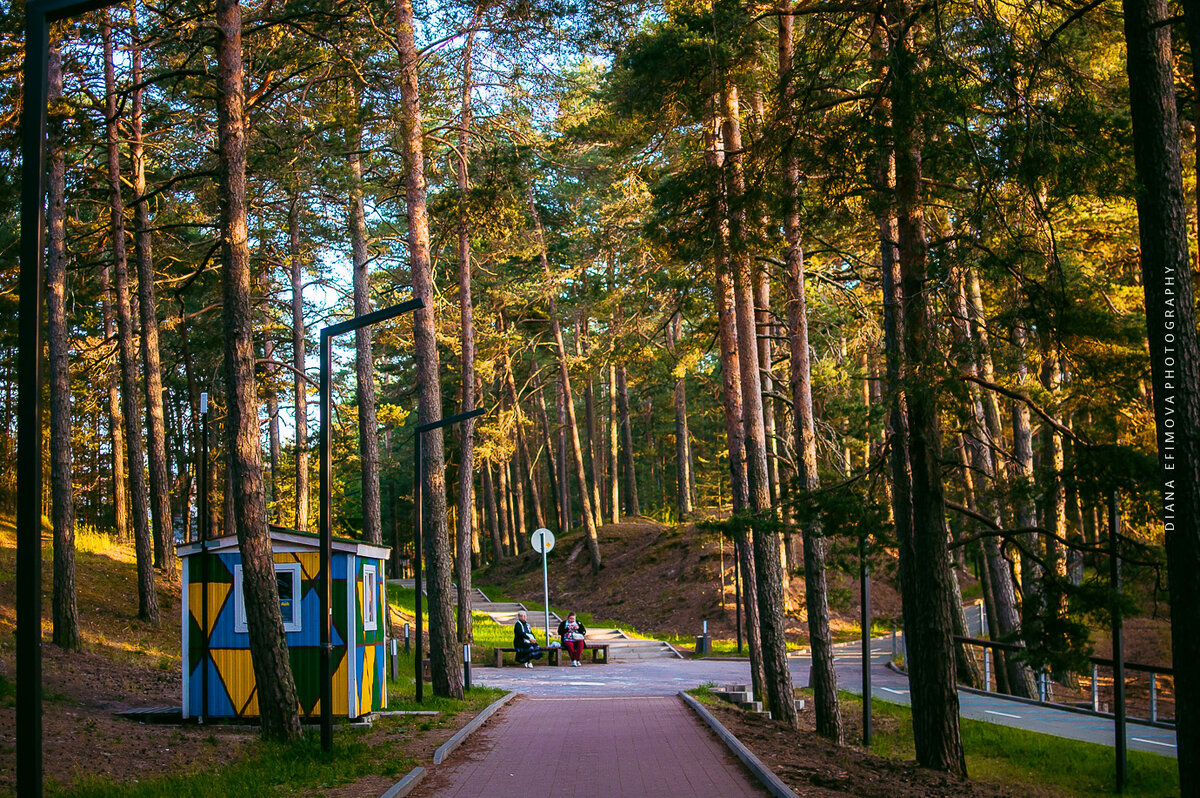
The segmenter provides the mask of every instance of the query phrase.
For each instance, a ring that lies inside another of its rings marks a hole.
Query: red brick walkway
[[[619,796],[626,798],[641,796],[707,796],[726,798],[767,795],[747,770],[678,697],[614,698],[521,698],[502,710],[444,763],[432,772],[412,795],[502,798],[506,796]]]

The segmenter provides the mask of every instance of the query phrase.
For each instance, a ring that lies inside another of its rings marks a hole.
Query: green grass
[[[398,780],[418,763],[399,746],[369,744],[366,730],[335,729],[333,752],[326,754],[320,750],[319,732],[310,729],[299,742],[288,744],[253,741],[245,758],[213,769],[175,774],[135,783],[118,782],[89,775],[70,788],[48,781],[47,796],[159,798],[215,798],[233,795],[309,795],[350,783],[365,775],[377,774]],[[438,715],[379,716],[373,729],[393,738],[408,738],[405,728],[416,732],[453,725],[458,712],[478,712],[505,694],[503,690],[475,687],[461,700],[435,696],[427,684],[422,704],[415,701],[415,681],[409,676],[388,680],[388,711],[436,710]],[[401,657],[402,673],[412,674],[413,657]]]
[[[102,777],[86,776],[70,789],[48,779],[46,794],[50,796],[75,796],[90,798],[219,798],[232,795],[310,795],[317,791],[351,783],[363,775],[376,774],[398,778],[416,765],[415,760],[394,749],[368,746],[361,738],[362,734],[342,731],[335,735],[333,750],[327,754],[321,750],[319,734],[310,732],[294,744],[254,742],[248,757],[238,762],[199,772],[187,772],[133,783],[117,782]],[[404,721],[408,718],[382,718],[377,723]]]
[[[1090,796],[1113,793],[1115,766],[1113,749],[1102,745],[1071,740],[975,720],[962,719],[961,725],[968,772],[974,780],[1010,785],[1028,784],[1051,789],[1066,796]],[[1130,750],[1127,771],[1129,782],[1124,794],[1130,796],[1166,796],[1179,795],[1177,762],[1174,758]],[[911,711],[907,706],[889,703],[875,698],[872,703],[873,717],[895,719],[895,723],[879,724],[873,737],[871,753],[894,759],[913,759],[915,755],[912,738]],[[840,696],[843,715],[861,715],[862,702],[858,696],[842,692]]]

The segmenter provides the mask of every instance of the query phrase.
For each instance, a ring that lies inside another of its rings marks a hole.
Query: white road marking
[[[1014,714],[1007,713],[998,711],[986,710],[984,714],[990,714],[1002,716],[1015,719],[1020,719],[1021,716]]]
[[[891,693],[898,695],[903,695],[909,692],[906,690],[896,690],[891,688],[885,687],[881,687],[880,689],[884,690]]]
[[[1145,743],[1157,745],[1166,747],[1177,748],[1176,744],[1143,738],[1135,737],[1131,740]]]

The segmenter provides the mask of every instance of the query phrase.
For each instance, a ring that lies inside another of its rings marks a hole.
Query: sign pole
[[[548,577],[547,554],[554,547],[555,537],[547,528],[539,528],[532,533],[531,543],[534,549],[542,554],[543,566],[544,599],[545,619],[546,647],[550,647],[550,614],[548,592]]]
[[[546,645],[548,648],[550,644],[550,615],[548,593],[548,576],[547,549],[543,544],[542,548],[544,595],[545,621]]]

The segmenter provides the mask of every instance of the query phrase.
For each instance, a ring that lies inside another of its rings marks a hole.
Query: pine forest
[[[609,567],[603,528],[633,519],[700,527],[727,540],[741,572],[753,688],[775,719],[797,727],[786,635],[793,587],[802,595],[817,735],[848,743],[833,661],[828,570],[864,552],[893,562],[911,686],[913,755],[920,767],[966,776],[956,684],[979,684],[983,662],[953,638],[966,633],[959,575],[973,572],[989,623],[981,634],[1022,648],[994,653],[995,681],[1006,694],[1037,700],[1040,673],[1076,685],[1113,608],[1161,619],[1174,676],[1158,686],[1175,704],[1181,794],[1200,792],[1200,354],[1194,306],[1200,164],[1200,8],[1157,0],[761,0],[221,0],[175,3],[131,0],[51,25],[45,156],[42,494],[53,555],[47,638],[67,651],[81,648],[74,538],[106,534],[136,554],[137,623],[162,624],[159,591],[181,579],[176,544],[233,537],[240,549],[263,735],[286,741],[302,734],[271,563],[268,529],[319,531],[321,328],[418,298],[424,307],[332,339],[332,534],[393,548],[387,575],[412,575],[416,427],[478,408],[481,417],[422,435],[422,502],[432,693],[463,698],[462,644],[471,642],[472,571],[525,555],[534,529],[549,528],[597,575]],[[14,0],[0,16],[0,509],[10,523],[17,503],[18,327],[24,1]],[[1110,563],[1118,539],[1127,594],[1114,595]]]

